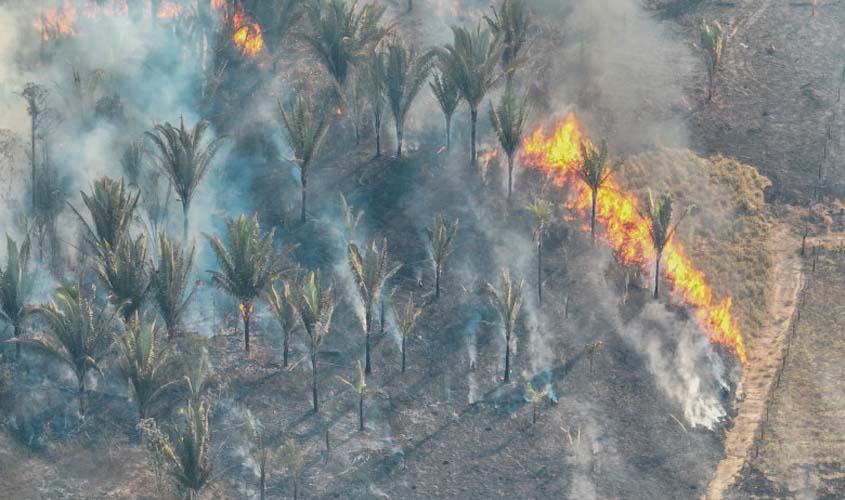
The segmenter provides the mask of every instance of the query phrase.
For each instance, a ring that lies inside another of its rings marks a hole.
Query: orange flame
[[[686,303],[696,308],[696,320],[707,333],[712,341],[727,346],[735,352],[743,364],[748,362],[743,338],[731,313],[731,297],[717,303],[702,271],[697,270],[685,254],[680,244],[670,240],[663,252],[663,275],[673,286],[674,292]],[[581,160],[580,143],[584,138],[575,115],[570,113],[563,122],[559,123],[551,136],[546,136],[542,126],[523,141],[526,164],[540,170],[550,177],[560,186],[568,183],[574,190],[574,195],[567,203],[567,208],[583,217],[590,217],[592,194],[590,190],[578,177],[577,169]],[[596,219],[605,230],[603,237],[611,247],[618,260],[626,264],[644,268],[654,260],[656,252],[650,236],[649,222],[640,214],[639,201],[634,193],[624,190],[611,176],[603,186],[598,197],[596,209]]]
[[[180,5],[173,2],[168,1],[164,1],[159,4],[158,9],[156,13],[156,17],[161,20],[170,20],[175,19],[181,16],[184,8]]]
[[[489,166],[490,162],[498,156],[498,152],[497,148],[493,148],[492,150],[486,153],[482,157],[482,164],[485,171]]]
[[[46,41],[52,38],[57,38],[70,36],[75,33],[74,26],[76,21],[77,13],[76,8],[67,0],[65,0],[62,6],[57,8],[47,8],[43,9],[40,17],[36,22],[36,26],[41,34],[43,40]]]
[[[261,28],[259,24],[243,11],[237,11],[232,18],[234,31],[233,38],[234,43],[245,55],[254,56],[258,55],[263,48],[263,37]]]

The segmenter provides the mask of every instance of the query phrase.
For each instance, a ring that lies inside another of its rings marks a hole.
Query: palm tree
[[[328,124],[323,110],[319,111],[316,105],[300,95],[293,101],[288,112],[279,102],[279,109],[288,143],[294,155],[294,162],[300,171],[301,191],[301,222],[306,223],[306,200],[308,171],[312,160],[318,151],[326,133]]]
[[[538,198],[532,204],[528,205],[528,209],[534,216],[537,224],[534,231],[534,238],[537,243],[537,272],[538,300],[540,305],[542,305],[542,270],[543,266],[542,262],[543,238],[546,231],[546,226],[551,216],[553,205],[547,200]]]
[[[383,52],[375,50],[371,52],[366,71],[366,86],[367,96],[373,116],[373,125],[376,136],[376,155],[378,158],[381,154],[381,135],[382,121],[385,105],[385,86],[386,77],[385,56]]]
[[[218,237],[207,235],[222,271],[209,271],[216,286],[238,300],[244,328],[245,353],[250,354],[250,323],[254,308],[255,300],[284,275],[287,270],[284,263],[287,252],[277,253],[272,246],[275,228],[263,233],[260,228],[257,217],[248,218],[243,214],[237,219],[227,218],[227,227],[229,248],[227,249]]]
[[[208,169],[224,138],[220,137],[206,142],[204,136],[210,124],[204,120],[199,120],[191,130],[186,129],[184,120],[180,117],[180,124],[178,128],[167,122],[163,125],[156,125],[152,132],[146,132],[146,136],[154,143],[156,151],[155,156],[163,173],[167,176],[177,195],[183,210],[183,239],[187,242],[190,204],[197,187],[207,173]]]
[[[126,189],[123,179],[116,181],[108,177],[103,177],[93,184],[90,196],[81,191],[83,202],[88,211],[92,221],[90,225],[76,208],[70,205],[71,208],[81,221],[87,230],[87,238],[101,260],[117,246],[119,242],[127,233],[128,229],[134,218],[134,212],[138,204],[139,194],[133,194]]]
[[[500,144],[508,159],[508,200],[510,200],[512,192],[512,175],[514,163],[514,157],[522,142],[522,136],[528,114],[528,107],[527,94],[520,99],[515,96],[511,85],[508,84],[505,92],[497,108],[490,104],[490,115],[492,124],[495,130]]]
[[[280,449],[280,455],[283,469],[288,476],[293,488],[292,496],[294,500],[298,500],[299,496],[299,488],[302,482],[305,469],[306,459],[306,453],[298,447],[292,439],[288,439]]]
[[[494,286],[488,283],[487,288],[500,315],[503,323],[506,343],[504,383],[509,383],[510,363],[510,348],[517,318],[523,302],[522,293],[523,283],[521,280],[518,284],[514,284],[508,271],[503,271],[501,278],[501,289],[497,291]]]
[[[158,234],[158,258],[151,272],[151,286],[153,298],[167,329],[168,338],[172,338],[180,332],[182,318],[188,307],[196,291],[196,285],[186,295],[195,253],[195,245],[192,244],[188,252],[174,244],[165,231]]]
[[[129,180],[129,186],[140,186],[141,172],[143,163],[144,147],[143,140],[132,140],[126,147],[121,157],[120,162],[124,174]]]
[[[271,286],[264,296],[265,301],[273,313],[281,328],[283,336],[283,368],[288,366],[290,340],[298,324],[295,307],[293,303],[294,297],[294,291],[289,283],[283,282],[280,291],[275,286]]]
[[[366,339],[365,345],[366,373],[371,374],[370,347],[370,337],[375,309],[375,305],[381,295],[382,290],[386,282],[398,271],[401,265],[392,265],[389,259],[386,239],[384,239],[380,250],[374,240],[366,249],[363,256],[355,242],[348,242],[348,259],[356,280],[358,292],[365,309],[365,323],[364,327]]]
[[[454,41],[443,48],[437,50],[442,70],[460,91],[460,95],[470,105],[471,119],[471,164],[476,165],[476,131],[478,108],[486,94],[510,69],[497,74],[496,69],[503,50],[501,37],[493,36],[489,30],[482,30],[479,24],[474,32],[462,27],[452,26]]]
[[[34,275],[29,266],[30,246],[30,238],[26,237],[19,248],[14,240],[7,234],[6,239],[6,265],[5,270],[0,267],[0,317],[12,326],[14,339],[19,339],[23,330],[23,322],[29,312],[27,304],[32,292]],[[16,358],[20,353],[20,344],[16,344]]]
[[[211,434],[208,423],[209,407],[205,401],[189,401],[181,411],[185,421],[180,425],[171,428],[167,434],[154,423],[147,430],[148,445],[165,465],[176,483],[182,489],[188,491],[186,500],[198,500],[200,492],[211,481],[214,468],[214,461],[211,451]]]
[[[394,37],[387,43],[386,66],[386,94],[394,120],[397,139],[397,158],[401,158],[404,127],[405,120],[413,102],[429,75],[433,52],[418,54],[415,48],[407,48],[400,38]]]
[[[340,380],[352,388],[359,396],[358,406],[359,428],[360,433],[364,431],[364,413],[363,409],[366,392],[367,383],[366,382],[366,374],[359,359],[356,364],[357,376],[358,374],[357,380],[353,383],[339,376]]]
[[[357,1],[349,2],[345,0],[328,0],[324,2],[315,2],[308,12],[314,35],[305,34],[301,35],[311,47],[318,59],[333,78],[339,95],[341,95],[351,68],[365,52],[376,44],[389,32],[389,28],[381,27],[379,23],[385,11],[385,7],[372,3],[367,4],[359,10]]]
[[[157,345],[159,331],[155,322],[151,323],[143,323],[136,314],[122,335],[115,335],[122,358],[119,365],[120,372],[128,382],[132,390],[134,400],[138,408],[139,419],[148,418],[151,406],[167,390],[183,382],[183,378],[175,378],[172,371],[173,361],[169,348],[162,349]]]
[[[548,387],[539,391],[535,390],[531,382],[527,382],[525,387],[526,391],[526,397],[532,406],[532,425],[536,423],[539,406],[548,395],[549,393]]]
[[[417,320],[422,313],[422,309],[416,306],[413,297],[411,293],[407,302],[403,308],[399,311],[394,305],[394,311],[398,319],[398,326],[401,336],[401,352],[402,356],[401,363],[401,371],[404,373],[406,369],[407,338],[412,331]]]
[[[311,271],[303,280],[296,289],[293,302],[303,327],[310,340],[309,351],[312,368],[312,400],[315,413],[319,412],[317,385],[318,363],[318,355],[321,344],[330,331],[331,322],[335,307],[335,301],[331,284],[327,286],[321,281],[319,274]]]
[[[704,50],[706,59],[708,82],[708,101],[712,101],[713,94],[715,89],[714,81],[716,72],[719,66],[723,52],[724,40],[723,31],[721,25],[716,21],[709,23],[703,18],[699,29],[700,41],[700,47]]]
[[[514,66],[517,62],[519,54],[526,40],[529,24],[529,16],[524,0],[503,0],[498,10],[491,5],[492,17],[485,15],[484,17],[493,33],[502,38],[504,46],[501,57],[501,64],[504,69]],[[513,72],[509,72],[508,80],[512,80]]]
[[[454,81],[449,78],[448,74],[440,70],[434,72],[430,86],[444,115],[446,124],[446,145],[447,151],[450,147],[451,137],[451,123],[452,117],[460,102],[461,98],[460,92]]]
[[[439,298],[440,294],[440,286],[443,269],[446,261],[453,251],[453,242],[457,232],[459,222],[457,219],[449,225],[441,213],[435,217],[434,224],[431,228],[427,228],[427,233],[429,241],[431,258],[435,268],[435,297]]]
[[[97,264],[98,275],[109,291],[109,300],[118,310],[124,322],[128,324],[132,317],[140,308],[149,288],[150,281],[147,269],[147,251],[146,236],[142,234],[134,241],[127,235],[121,237],[116,247],[105,255],[103,261]]]
[[[606,141],[602,140],[600,147],[597,151],[592,144],[588,142],[581,142],[580,146],[581,150],[582,160],[578,174],[591,190],[591,238],[595,243],[596,229],[596,211],[598,195],[599,190],[618,166],[609,167],[607,160],[608,156],[608,149]]]
[[[604,347],[604,341],[596,341],[591,343],[586,344],[584,349],[588,356],[589,364],[589,373],[592,374],[593,368],[593,360],[596,353]]]
[[[663,251],[674,235],[678,226],[689,212],[689,208],[673,223],[672,219],[673,213],[673,204],[671,195],[665,192],[660,198],[655,200],[650,191],[645,204],[646,207],[644,217],[649,225],[649,231],[655,250],[655,280],[653,294],[653,298],[657,299],[659,286],[660,266]]]
[[[45,321],[49,335],[32,338],[23,338],[16,340],[24,346],[46,355],[70,367],[77,378],[80,415],[85,415],[84,395],[85,391],[85,380],[90,370],[100,372],[99,360],[108,347],[114,315],[106,310],[106,306],[97,306],[92,302],[96,294],[93,290],[90,297],[83,296],[77,287],[61,285],[58,289],[54,300],[48,305],[41,305],[33,308],[33,313]]]

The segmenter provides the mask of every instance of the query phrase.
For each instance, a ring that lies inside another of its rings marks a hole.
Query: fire
[[[36,26],[41,34],[43,40],[46,41],[52,38],[66,37],[75,34],[74,25],[76,21],[77,13],[76,8],[67,0],[65,0],[62,6],[57,8],[44,8],[40,17],[36,22]]]
[[[695,307],[695,316],[698,323],[708,334],[711,341],[725,345],[735,352],[743,364],[748,362],[743,338],[731,313],[731,297],[717,303],[703,272],[696,269],[683,251],[682,245],[670,240],[663,252],[663,277],[672,284],[674,292],[686,303]],[[567,203],[567,208],[577,215],[589,218],[591,209],[591,191],[578,177],[577,167],[581,159],[580,143],[584,138],[576,117],[571,112],[563,122],[558,124],[551,136],[546,136],[544,129],[540,127],[529,137],[524,140],[524,154],[526,164],[542,171],[549,176],[560,186],[567,184],[574,190],[574,195]],[[599,193],[596,210],[596,218],[605,231],[603,236],[613,250],[618,260],[625,264],[646,268],[653,262],[656,252],[650,237],[649,223],[641,214],[639,206],[640,202],[634,193],[624,190],[612,177],[607,179]]]
[[[183,7],[180,5],[169,1],[165,1],[159,4],[158,9],[156,13],[156,17],[161,20],[170,20],[175,19],[181,16],[183,12]]]
[[[498,156],[498,148],[493,148],[492,150],[486,153],[482,157],[482,164],[485,171],[489,166],[490,162]]]
[[[243,11],[239,11],[234,14],[232,19],[234,31],[233,38],[234,43],[245,55],[254,56],[258,55],[261,51],[263,47],[263,37],[261,28],[259,24]]]

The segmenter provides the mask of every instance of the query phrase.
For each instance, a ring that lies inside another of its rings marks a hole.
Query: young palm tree
[[[167,122],[163,125],[156,125],[154,131],[145,134],[152,141],[156,150],[155,156],[161,170],[168,178],[175,191],[183,209],[183,239],[187,241],[189,222],[189,213],[191,201],[198,186],[206,174],[213,159],[225,138],[221,137],[208,141],[203,140],[210,123],[204,120],[199,120],[191,130],[186,129],[184,120],[180,117],[180,124],[178,128]]]
[[[13,327],[13,339],[19,339],[23,330],[23,322],[29,312],[27,304],[32,292],[34,275],[29,265],[30,247],[30,239],[26,236],[19,249],[16,242],[6,235],[6,269],[0,268],[0,317]],[[20,353],[20,344],[16,344],[16,358]]]
[[[407,48],[400,38],[394,37],[387,43],[386,52],[386,94],[394,120],[397,140],[397,158],[401,158],[405,120],[413,102],[429,75],[433,52],[418,54],[415,48]]]
[[[401,370],[404,374],[406,368],[407,338],[413,330],[415,324],[422,312],[422,309],[416,306],[413,297],[411,293],[407,302],[403,308],[399,311],[394,305],[394,311],[398,320],[398,327],[401,337]]]
[[[460,102],[461,98],[460,92],[454,81],[449,78],[448,73],[439,70],[434,72],[430,87],[436,98],[445,118],[446,126],[446,149],[450,149],[451,135],[451,123],[452,117]]]
[[[514,95],[512,87],[509,83],[498,107],[490,106],[490,115],[492,124],[495,130],[500,144],[508,159],[508,200],[510,200],[512,192],[512,176],[514,164],[514,157],[522,143],[522,136],[528,114],[528,105],[527,94],[520,99]]]
[[[174,244],[165,231],[158,234],[158,258],[151,272],[151,283],[152,295],[167,329],[168,338],[172,338],[180,332],[182,318],[188,307],[196,291],[196,285],[187,293],[195,251],[193,243],[188,252]]]
[[[494,286],[488,283],[487,288],[500,315],[503,323],[506,345],[504,382],[508,384],[510,376],[510,348],[517,318],[523,302],[522,293],[523,283],[521,280],[518,284],[514,284],[508,271],[502,271],[501,289],[497,291]]]
[[[435,217],[434,224],[431,228],[427,228],[427,233],[429,241],[431,258],[435,268],[435,297],[439,298],[440,294],[440,286],[443,269],[446,261],[453,251],[453,242],[457,232],[459,222],[457,219],[449,225],[441,213]]]
[[[181,412],[184,418],[182,425],[175,426],[165,433],[154,423],[147,431],[148,445],[165,465],[173,479],[181,490],[187,491],[186,500],[198,500],[200,493],[212,479],[214,468],[214,460],[211,450],[211,434],[208,423],[209,407],[205,401],[189,401]]]
[[[588,142],[582,142],[580,146],[582,155],[582,162],[578,173],[591,190],[591,238],[595,243],[596,229],[596,211],[598,195],[599,190],[614,171],[608,164],[607,160],[608,156],[608,149],[606,141],[602,140],[600,147],[597,151],[592,144]]]
[[[353,206],[348,202],[345,196],[341,192],[340,196],[341,200],[341,206],[344,216],[344,222],[347,242],[352,241],[355,233],[364,215],[364,211],[362,210],[355,211]]]
[[[339,376],[340,380],[353,389],[359,396],[358,406],[359,428],[360,433],[364,431],[364,412],[363,410],[367,384],[366,381],[366,374],[359,359],[356,363],[357,380],[353,383]]]
[[[584,349],[588,356],[589,364],[589,373],[592,374],[593,368],[593,362],[595,354],[604,347],[604,341],[596,341],[591,343],[586,344]]]
[[[708,82],[708,101],[712,101],[713,94],[715,89],[714,81],[716,72],[722,57],[724,40],[723,31],[721,25],[716,21],[709,23],[703,18],[699,29],[700,41],[700,47],[704,50],[706,59]]]
[[[133,194],[126,189],[123,179],[116,181],[108,177],[103,177],[93,184],[90,196],[81,191],[83,202],[88,210],[92,222],[89,224],[77,209],[70,205],[71,208],[81,221],[87,230],[87,238],[101,260],[117,246],[119,242],[128,232],[128,228],[132,222],[139,198],[139,193]]]
[[[553,204],[546,200],[537,198],[532,204],[528,205],[528,209],[534,216],[537,224],[534,231],[534,238],[537,243],[537,272],[538,300],[540,305],[542,305],[542,294],[543,286],[542,275],[543,237],[546,231],[546,225],[551,217]]]
[[[310,340],[309,351],[312,368],[312,400],[315,413],[319,412],[317,383],[318,367],[318,355],[321,344],[330,331],[331,322],[335,307],[335,301],[331,284],[327,286],[321,281],[319,274],[312,271],[304,278],[295,291],[293,302],[303,327]]]
[[[506,69],[514,66],[518,59],[519,54],[526,40],[529,23],[529,16],[524,0],[503,0],[498,10],[491,5],[492,17],[485,15],[484,17],[493,33],[502,38],[504,47],[502,52],[501,61],[502,67]],[[508,80],[512,80],[513,72],[509,72]]]
[[[294,155],[293,161],[299,169],[301,185],[301,222],[306,223],[306,198],[308,173],[311,162],[319,149],[326,134],[328,122],[324,111],[319,109],[316,105],[300,95],[293,102],[288,112],[279,102],[280,114],[289,145]]]
[[[503,50],[501,37],[493,36],[489,30],[482,30],[479,24],[474,32],[462,27],[452,26],[454,41],[443,48],[437,50],[442,70],[459,90],[462,98],[469,104],[471,115],[471,164],[476,165],[476,131],[478,108],[486,94],[510,69],[498,74],[496,70]]]
[[[183,378],[174,378],[171,370],[173,359],[169,348],[162,349],[157,345],[159,331],[155,322],[151,323],[143,323],[136,314],[122,335],[115,335],[122,358],[119,367],[121,373],[128,382],[132,390],[134,400],[138,408],[139,419],[148,418],[152,404],[169,389],[183,382]]]
[[[536,423],[539,407],[543,400],[548,396],[549,392],[548,388],[538,391],[534,389],[533,385],[529,382],[527,382],[525,387],[526,391],[526,397],[532,406],[532,425]]]
[[[359,9],[357,1],[349,2],[345,0],[328,0],[324,2],[315,3],[308,11],[311,24],[314,30],[314,35],[305,34],[301,35],[311,47],[318,59],[333,78],[340,96],[351,68],[365,52],[377,44],[390,30],[379,25],[386,8],[371,2]]]
[[[280,291],[275,286],[271,286],[264,296],[265,301],[273,313],[281,328],[283,336],[283,368],[288,366],[290,340],[297,327],[298,323],[296,312],[293,302],[294,298],[293,295],[294,291],[289,283],[283,282]]]
[[[244,325],[245,353],[250,354],[250,323],[253,312],[255,300],[284,275],[287,269],[284,264],[286,253],[277,253],[273,247],[274,228],[265,233],[261,231],[257,217],[248,218],[243,214],[237,219],[227,218],[228,250],[218,237],[206,235],[211,243],[221,271],[210,271],[215,285],[239,301],[239,306]]]
[[[382,121],[385,105],[385,86],[386,77],[385,56],[382,51],[374,50],[371,53],[366,70],[366,86],[367,96],[373,117],[373,125],[376,136],[376,157],[381,156],[381,135]]]
[[[78,399],[81,416],[85,414],[85,404],[84,399],[86,375],[92,370],[100,372],[99,361],[108,348],[114,315],[106,311],[106,306],[97,306],[93,303],[94,291],[90,297],[83,296],[78,288],[62,284],[58,289],[54,300],[48,305],[34,306],[33,313],[45,321],[49,334],[41,337],[17,339],[21,344],[69,366],[76,376],[78,385]]]
[[[299,491],[303,478],[306,462],[306,453],[298,447],[291,438],[280,448],[280,454],[283,469],[288,476],[293,488],[292,496],[294,500],[299,500]]]
[[[649,231],[655,250],[655,280],[653,294],[655,300],[658,296],[660,273],[660,264],[663,251],[674,235],[678,226],[689,212],[689,210],[685,211],[676,221],[672,222],[673,212],[673,204],[671,195],[668,193],[663,194],[660,198],[655,200],[650,191],[645,204],[646,207],[644,217],[648,221]]]
[[[115,248],[104,257],[103,261],[97,264],[98,275],[108,289],[110,302],[114,305],[120,314],[125,324],[129,322],[133,315],[140,309],[149,288],[150,281],[147,269],[147,251],[146,236],[142,234],[134,242],[127,234],[122,237]]]
[[[358,286],[358,292],[365,309],[365,365],[366,374],[371,374],[370,347],[370,336],[372,329],[373,318],[376,303],[381,295],[382,290],[386,282],[398,271],[401,266],[391,264],[389,259],[386,239],[384,239],[380,250],[374,240],[362,255],[355,242],[348,242],[348,258]]]

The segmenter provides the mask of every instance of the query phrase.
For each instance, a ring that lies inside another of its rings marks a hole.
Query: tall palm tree
[[[670,193],[664,193],[660,198],[655,199],[650,191],[646,200],[644,217],[648,223],[649,231],[655,250],[655,278],[653,294],[653,298],[657,299],[658,295],[660,274],[660,265],[663,252],[666,246],[671,240],[675,233],[678,226],[689,212],[689,208],[679,217],[674,221],[672,220],[673,214],[673,201]]]
[[[444,72],[439,70],[434,72],[430,86],[444,115],[446,124],[446,145],[447,151],[450,147],[451,137],[451,123],[452,117],[460,102],[461,98],[460,92],[454,81]]]
[[[407,302],[403,308],[399,310],[394,305],[394,311],[398,320],[398,327],[401,337],[401,371],[404,373],[406,369],[406,356],[407,338],[412,331],[417,320],[422,312],[422,308],[416,306],[413,298],[413,294],[410,294]]]
[[[389,28],[378,25],[385,11],[385,7],[372,3],[367,4],[359,9],[357,1],[337,0],[328,0],[324,2],[315,2],[308,11],[309,19],[315,33],[301,35],[311,47],[318,59],[333,78],[339,95],[341,95],[351,68],[365,52],[377,43],[389,32]]]
[[[348,243],[348,259],[356,280],[359,295],[365,307],[365,373],[371,374],[370,347],[370,336],[375,309],[375,305],[381,295],[382,290],[386,282],[400,269],[401,265],[394,265],[390,263],[387,246],[387,241],[385,237],[380,249],[375,241],[361,253],[357,245],[353,242]]]
[[[125,323],[129,323],[135,312],[139,310],[148,291],[150,282],[147,265],[148,249],[145,235],[141,234],[134,242],[128,235],[124,235],[118,242],[116,248],[106,254],[102,262],[98,263],[97,267],[98,275],[108,289],[110,302],[116,307]]]
[[[386,77],[385,56],[383,51],[374,50],[371,53],[366,69],[366,92],[373,118],[373,125],[376,136],[376,157],[381,156],[381,135],[382,121],[385,105],[385,85]]]
[[[357,380],[354,382],[349,381],[341,377],[340,380],[353,389],[359,396],[358,406],[359,428],[359,432],[363,432],[365,427],[364,422],[364,400],[365,398],[367,385],[366,380],[366,374],[359,359],[356,363]]]
[[[167,329],[168,337],[172,338],[180,332],[182,318],[188,307],[196,291],[196,285],[188,292],[189,281],[195,253],[195,245],[192,244],[190,250],[186,252],[183,248],[175,245],[165,231],[158,234],[158,258],[150,274],[152,295]]]
[[[498,74],[496,68],[499,62],[503,48],[501,37],[492,35],[489,30],[482,30],[479,24],[474,31],[462,27],[452,26],[454,42],[437,50],[442,70],[459,90],[462,98],[469,104],[471,115],[471,164],[476,165],[476,131],[478,108],[486,94],[511,68]]]
[[[386,94],[394,120],[397,139],[397,158],[401,158],[404,127],[405,120],[413,102],[429,75],[431,68],[431,60],[434,54],[432,51],[418,54],[415,48],[407,48],[399,37],[394,37],[386,45]]]
[[[126,189],[123,179],[116,181],[108,177],[102,177],[93,184],[91,194],[81,193],[84,204],[88,210],[91,220],[90,225],[76,208],[71,205],[69,206],[82,222],[87,231],[87,239],[101,260],[117,246],[119,242],[128,232],[129,227],[134,219],[134,213],[139,200],[139,194],[130,192]]]
[[[159,330],[155,322],[147,323],[142,322],[136,313],[123,334],[115,335],[121,356],[119,367],[121,374],[128,382],[132,390],[133,398],[137,406],[139,414],[139,420],[149,417],[151,406],[169,389],[183,382],[183,378],[174,376],[172,351],[168,347],[162,348],[158,345],[158,336]]]
[[[80,414],[85,415],[85,405],[84,398],[86,377],[91,370],[100,372],[99,360],[108,349],[114,314],[108,312],[106,307],[94,305],[93,299],[96,295],[93,290],[90,297],[82,295],[77,287],[62,285],[58,289],[54,300],[48,305],[41,305],[33,308],[33,313],[45,321],[49,334],[38,337],[17,339],[23,346],[48,356],[70,367],[77,378]]]
[[[542,298],[543,284],[542,275],[543,237],[546,231],[546,226],[551,217],[553,204],[547,200],[538,198],[526,208],[534,215],[536,221],[536,225],[533,236],[537,244],[537,280],[538,302],[542,306]]]
[[[491,6],[492,16],[483,16],[493,33],[502,38],[504,46],[501,57],[501,66],[506,69],[516,65],[519,55],[526,41],[529,24],[529,15],[524,0],[502,0],[498,11],[495,6]],[[509,72],[508,80],[512,80],[513,72]]]
[[[591,191],[591,238],[595,243],[596,229],[596,210],[599,190],[604,184],[617,167],[610,167],[608,163],[608,149],[606,141],[602,140],[601,144],[598,150],[589,142],[583,142],[580,144],[582,160],[578,173],[581,178],[587,185]]]
[[[294,155],[294,162],[300,171],[301,191],[301,222],[306,223],[306,198],[308,173],[311,162],[319,149],[325,136],[328,124],[324,110],[319,110],[317,105],[300,95],[292,103],[288,111],[279,102],[279,110],[288,143]]]
[[[700,48],[704,50],[707,68],[708,86],[708,101],[712,101],[713,94],[715,89],[714,79],[720,63],[724,46],[724,42],[723,29],[717,20],[710,23],[703,19],[699,28]]]
[[[501,278],[501,287],[499,291],[492,285],[488,283],[487,288],[499,313],[503,323],[506,345],[504,382],[508,384],[510,369],[510,348],[517,318],[519,314],[523,301],[522,292],[523,284],[522,280],[517,284],[514,283],[508,271],[503,271]]]
[[[32,292],[34,275],[29,265],[30,249],[30,238],[26,237],[19,248],[17,244],[8,234],[6,240],[6,269],[0,268],[0,317],[12,326],[14,339],[20,338],[23,328],[23,322],[29,312],[27,304]],[[20,344],[16,344],[16,358],[20,353]]]
[[[153,131],[146,132],[146,136],[151,140],[156,149],[155,157],[162,171],[168,178],[175,191],[183,209],[183,239],[187,241],[189,222],[189,213],[191,201],[198,186],[206,174],[213,159],[222,144],[223,136],[206,142],[204,138],[210,124],[205,120],[199,120],[190,131],[185,126],[184,121],[180,116],[180,124],[178,128],[168,123],[161,125],[156,125]]]
[[[512,86],[508,84],[505,92],[498,106],[490,105],[490,113],[491,121],[498,138],[500,144],[508,159],[508,200],[510,200],[512,192],[512,176],[514,164],[514,157],[522,143],[522,136],[528,115],[528,103],[527,94],[520,99],[514,93]]]
[[[245,353],[250,354],[250,323],[254,308],[255,300],[286,273],[285,260],[285,253],[277,253],[273,247],[274,228],[264,233],[260,229],[257,217],[248,218],[243,214],[237,219],[227,218],[228,249],[218,237],[206,235],[211,244],[221,270],[217,271],[209,271],[216,286],[238,300],[244,327]]]
[[[318,369],[318,355],[321,344],[330,331],[331,322],[336,304],[331,285],[324,284],[320,278],[319,274],[311,271],[296,288],[293,302],[303,327],[309,338],[309,351],[312,369],[312,400],[315,413],[319,412],[317,383]]]
[[[435,268],[435,297],[439,298],[440,294],[440,286],[443,269],[446,261],[453,251],[453,242],[457,232],[459,222],[457,219],[449,225],[441,213],[435,217],[434,224],[431,228],[427,228],[427,232],[430,248],[430,255]]]
[[[211,450],[211,434],[208,421],[210,411],[206,401],[189,401],[180,413],[185,418],[181,425],[170,427],[168,433],[163,432],[155,423],[147,430],[147,443],[166,466],[168,472],[180,488],[188,491],[186,500],[198,500],[200,493],[212,479],[214,468],[214,457]]]
[[[265,301],[273,313],[281,328],[283,336],[283,367],[287,368],[288,364],[290,340],[298,324],[296,309],[294,305],[294,291],[289,283],[283,282],[279,291],[275,286],[271,286],[264,296]]]

